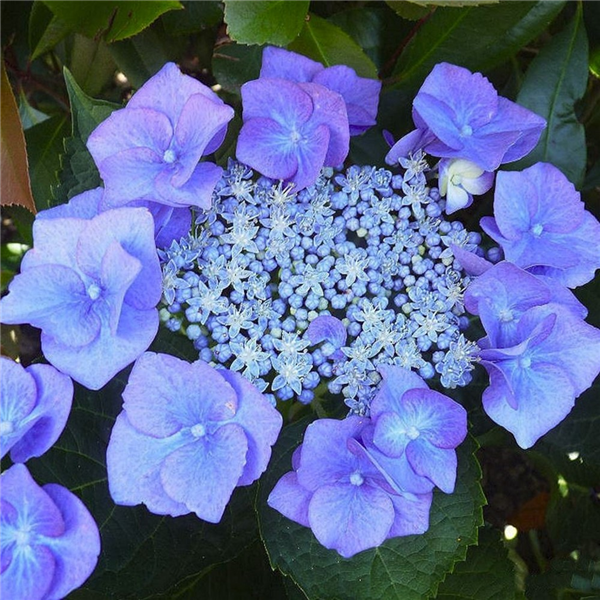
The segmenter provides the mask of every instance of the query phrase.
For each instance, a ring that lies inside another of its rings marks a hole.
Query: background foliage
[[[411,99],[434,64],[446,61],[484,72],[502,94],[543,115],[549,126],[533,153],[514,168],[545,160],[558,166],[580,190],[589,210],[600,217],[600,2],[334,1],[72,2],[38,0],[34,2],[2,2],[2,290],[15,272],[31,238],[32,212],[57,204],[101,182],[84,142],[94,127],[169,60],[217,91],[239,110],[241,84],[258,76],[263,45],[281,45],[328,65],[348,64],[364,77],[378,77],[384,82],[377,127],[353,141],[349,161],[384,166],[383,129],[397,137],[411,129]],[[466,389],[449,393],[470,410],[473,438],[461,448],[457,491],[451,497],[436,493],[430,531],[426,535],[398,538],[347,561],[319,546],[310,532],[269,509],[264,501],[280,474],[290,469],[290,457],[312,415],[306,415],[284,429],[269,470],[258,485],[237,490],[222,522],[213,526],[194,517],[160,518],[142,508],[115,507],[108,494],[104,457],[110,429],[121,404],[120,394],[129,373],[125,372],[97,393],[77,387],[74,409],[65,432],[51,452],[29,464],[38,482],[59,482],[78,494],[92,511],[102,531],[103,552],[97,569],[84,587],[70,595],[75,599],[135,598],[280,599],[359,598],[475,600],[599,598],[600,589],[600,386],[591,387],[578,401],[570,416],[529,451],[519,450],[510,436],[493,425],[480,409],[483,373]],[[3,329],[2,352],[27,364],[40,358],[35,332],[25,327]],[[161,332],[152,348],[194,360],[194,352],[186,340]],[[590,310],[589,322],[600,327],[600,284],[598,278],[576,292]],[[472,228],[492,209],[489,196],[458,217]],[[237,118],[216,158],[222,164],[234,154]]]

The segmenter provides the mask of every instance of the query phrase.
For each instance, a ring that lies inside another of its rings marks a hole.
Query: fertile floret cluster
[[[438,373],[443,386],[451,388],[468,384],[477,348],[462,333],[468,323],[461,298],[468,280],[454,261],[451,244],[475,251],[481,236],[466,231],[460,222],[450,223],[441,217],[444,206],[437,189],[428,187],[427,164],[421,153],[404,162],[404,174],[393,176],[388,170],[353,166],[343,173],[325,169],[316,184],[297,193],[262,176],[256,182],[250,169],[233,161],[216,189],[213,208],[198,217],[194,232],[160,252],[163,265],[164,317],[170,330],[182,330],[192,339],[203,360],[240,372],[274,399],[310,402],[318,385],[325,382],[332,393],[342,394],[353,413],[366,414],[380,379],[378,368],[385,363],[415,369],[427,380]]]

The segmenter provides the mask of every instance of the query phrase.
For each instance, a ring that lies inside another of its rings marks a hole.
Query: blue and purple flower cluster
[[[28,323],[41,329],[43,355],[52,364],[26,368],[2,358],[1,442],[15,464],[2,475],[2,594],[15,600],[60,598],[84,582],[94,568],[99,551],[98,529],[80,501],[60,485],[37,486],[22,463],[45,452],[59,437],[69,415],[74,381],[97,390],[135,360],[107,450],[108,482],[116,504],[145,504],[152,513],[175,516],[190,513],[218,523],[235,487],[254,483],[264,472],[283,423],[277,404],[294,399],[305,404],[327,392],[351,409],[345,420],[319,419],[309,426],[289,472],[274,487],[268,503],[291,519],[311,528],[319,542],[347,558],[393,537],[426,532],[434,487],[451,494],[456,483],[456,448],[467,435],[466,411],[447,396],[428,388],[427,379],[446,389],[468,385],[474,365],[480,361],[491,377],[483,398],[484,410],[526,449],[563,419],[600,370],[600,331],[584,322],[587,312],[568,289],[588,282],[600,265],[599,224],[584,208],[573,186],[552,165],[538,164],[522,172],[500,172],[497,176],[493,218],[483,218],[481,226],[498,245],[484,253],[481,236],[442,216],[464,207],[492,187],[496,168],[526,155],[535,145],[545,124],[538,116],[501,97],[483,76],[446,63],[435,67],[414,101],[415,130],[394,144],[385,159],[397,171],[345,164],[351,138],[375,124],[380,85],[343,66],[328,67],[282,49],[266,48],[260,78],[242,86],[243,120],[235,157],[225,170],[201,158],[218,149],[234,112],[213,92],[169,63],[92,133],[87,143],[105,185],[36,216],[33,244],[0,304],[3,323]],[[192,364],[171,356],[147,352],[159,328],[159,314],[168,329],[192,339],[200,358]],[[464,309],[479,318],[487,336],[477,343],[466,336],[469,321]]]

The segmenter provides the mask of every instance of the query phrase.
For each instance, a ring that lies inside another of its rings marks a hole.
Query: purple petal
[[[258,390],[255,386],[238,373],[223,368],[219,373],[231,386],[234,390],[239,404],[235,416],[230,422],[240,425],[245,431],[248,444],[248,450],[244,470],[237,485],[248,485],[257,480],[266,469],[271,456],[271,448],[275,443],[280,433],[283,422],[282,416]]]
[[[455,484],[457,463],[456,452],[452,449],[437,448],[425,439],[420,437],[411,442],[407,447],[406,454],[408,461],[418,475],[427,477],[438,487],[446,493],[453,493]]]
[[[27,552],[12,552],[10,562],[0,579],[0,594],[2,598],[18,600],[45,600],[50,589],[55,571],[55,559],[51,551],[44,545],[35,544],[30,546]]]
[[[468,275],[475,276],[481,275],[494,265],[485,259],[473,253],[466,250],[462,247],[450,243],[450,248],[455,257],[455,258]]]
[[[97,390],[106,384],[115,375],[142,354],[152,343],[158,329],[158,313],[157,309],[145,310],[137,310],[124,303],[116,336],[113,336],[107,328],[102,329],[99,336],[88,345],[80,347],[67,346],[42,332],[42,349],[48,361],[58,369],[67,374],[89,389]]]
[[[12,448],[11,455],[12,462],[25,462],[31,458],[40,456],[44,453],[57,441],[65,426],[71,409],[73,394],[73,385],[69,377],[59,372],[50,365],[31,365],[26,371],[34,378],[37,389],[37,404],[30,417],[35,419],[34,424]],[[4,405],[5,400],[3,392],[2,402]]]
[[[434,138],[433,134],[428,130],[420,129],[416,129],[402,137],[399,141],[395,143],[385,157],[385,162],[390,165],[394,165],[398,164],[400,158],[405,158],[416,151],[425,148]]]
[[[127,290],[124,301],[131,306],[138,309],[149,309],[155,307],[159,300],[162,292],[162,277],[154,240],[154,225],[150,212],[144,208],[123,208],[104,212],[91,220],[77,247],[77,262],[86,273],[97,273],[110,265],[104,263],[105,255],[109,247],[116,241],[132,257],[138,260],[141,265],[141,270]],[[118,276],[115,281],[126,279],[130,275]],[[131,276],[135,269],[132,262],[129,266]],[[108,273],[103,273],[103,280],[107,280]],[[113,264],[112,268],[119,266]]]
[[[394,412],[385,412],[379,414],[376,421],[373,440],[376,447],[388,456],[394,458],[399,457],[404,453],[406,446],[411,440],[408,434],[410,426],[403,417],[404,416]]]
[[[49,596],[51,600],[65,597],[72,591],[82,585],[95,569],[100,551],[100,537],[97,525],[89,512],[79,498],[62,486],[55,484],[48,484],[42,487],[61,512],[65,522],[65,533],[48,544],[54,555],[56,562],[56,566]]]
[[[234,416],[238,406],[238,400],[234,390],[218,371],[202,361],[191,363],[169,355],[146,352],[137,359],[130,375],[128,383],[123,393],[124,405],[130,423],[140,432],[153,437],[162,438],[173,435],[184,427],[192,427],[198,423],[228,420]]]
[[[21,272],[34,267],[59,264],[77,270],[76,255],[76,249],[80,237],[87,227],[87,221],[82,219],[68,218],[64,219],[36,219],[33,224],[33,231],[34,247],[25,254],[21,263]]]
[[[320,315],[311,321],[305,333],[312,345],[316,345],[324,341],[330,342],[337,350],[345,345],[347,337],[346,329],[341,320],[335,317],[328,315]]]
[[[133,148],[111,155],[98,165],[99,172],[105,184],[105,191],[101,206],[102,210],[121,207],[135,200],[158,200],[154,181],[159,174],[168,167],[157,153],[147,148]]]
[[[92,342],[99,334],[101,321],[92,308],[92,301],[86,291],[85,285],[77,273],[69,268],[57,264],[26,269],[15,277],[9,285],[9,293],[0,303],[2,310],[2,322],[9,324],[28,323],[43,330],[46,334],[73,346],[83,346]]]
[[[22,365],[2,356],[0,360],[0,421],[4,424],[8,423],[17,424],[28,416],[37,404],[38,391],[35,381],[29,372],[24,369]],[[5,447],[5,433],[0,438],[2,446],[2,458],[11,446]]]
[[[329,130],[329,142],[324,162],[324,166],[341,166],[349,153],[349,141],[350,135],[348,125],[348,117],[344,100],[338,93],[332,92],[325,87],[316,83],[303,83],[298,85],[312,98],[314,108],[310,123],[319,130],[321,125],[326,125]]]
[[[205,155],[207,146],[219,131],[224,128],[234,115],[232,108],[220,102],[218,103],[199,93],[190,97],[183,108],[175,129],[175,147],[179,158],[179,162],[182,168],[173,179],[172,183],[176,187],[181,187],[191,176],[201,156]],[[201,123],[201,128],[197,125]]]
[[[387,538],[410,535],[418,535],[426,532],[429,527],[429,519],[430,511],[433,495],[432,493],[418,495],[406,493],[398,495],[389,495],[395,509],[395,517],[394,522],[388,534]]]
[[[255,118],[269,118],[275,121],[286,130],[298,129],[310,119],[315,109],[310,95],[299,84],[283,79],[259,79],[245,83],[241,89],[244,123]]]
[[[191,225],[191,212],[189,208],[175,208],[166,206],[156,202],[147,202],[147,207],[150,211],[153,217],[155,226],[155,240],[157,248],[167,248],[173,240],[178,240],[183,237],[190,231]]]
[[[307,82],[312,81],[315,76],[324,69],[323,65],[300,54],[280,48],[270,46],[266,46],[263,51],[260,78],[279,78],[299,82]]]
[[[423,437],[430,443],[438,448],[447,449],[455,448],[464,441],[467,431],[467,414],[465,409],[458,403],[446,396],[433,390],[417,389],[407,390],[402,399],[406,421],[420,433],[419,438]]]
[[[306,527],[310,527],[308,515],[308,506],[313,494],[299,484],[296,473],[292,471],[287,473],[281,477],[271,492],[267,500],[268,505],[282,514],[286,517]]]
[[[163,462],[167,456],[183,445],[189,442],[189,439],[182,436],[173,436],[169,438],[159,439],[142,434],[131,425],[124,410],[117,418],[113,427],[107,450],[107,466],[109,491],[115,504],[131,506],[143,503],[152,513],[178,516],[191,512],[184,504],[175,501],[164,491],[160,478],[160,470]]]
[[[509,397],[510,389],[503,377],[490,375],[490,387],[483,392],[483,405],[486,412],[494,421],[513,433],[518,444],[525,449],[531,447],[539,438],[565,418],[574,404],[575,394],[572,383],[564,369],[548,363],[536,363],[526,370],[513,371],[509,376],[517,406],[513,408]]]
[[[309,518],[311,529],[320,543],[328,549],[334,549],[345,558],[349,558],[357,553],[367,549],[379,546],[386,538],[394,521],[394,509],[389,496],[381,490],[365,484],[359,486],[350,484],[335,483],[321,487],[315,491],[309,505]]]
[[[382,381],[377,394],[374,398],[371,404],[371,417],[375,420],[380,413],[390,411],[400,413],[402,412],[402,404],[401,400],[403,395],[407,390],[415,388],[421,388],[428,389],[427,385],[422,378],[410,370],[395,366],[384,365],[380,365],[379,370],[382,376]]]
[[[509,124],[513,127],[517,126],[520,132],[520,136],[514,144],[510,146],[506,152],[502,161],[504,163],[509,163],[520,159],[527,155],[536,146],[542,133],[546,126],[545,119],[523,107],[502,97],[498,97],[498,111],[496,117],[497,121]]]
[[[150,108],[165,114],[175,126],[186,103],[192,95],[201,94],[217,103],[223,103],[219,96],[208,87],[190,76],[182,74],[178,67],[174,63],[170,62],[165,64],[163,68],[148,80],[133,96],[128,103],[127,110],[138,108]]]
[[[89,220],[96,216],[100,211],[100,206],[104,190],[101,186],[96,188],[86,191],[71,198],[67,204],[62,204],[46,210],[41,211],[36,215],[36,219],[75,218]]]
[[[359,135],[375,124],[381,87],[381,82],[373,79],[359,77],[354,70],[344,65],[337,65],[324,69],[313,78],[313,82],[320,84],[335,92],[339,93],[345,100],[351,135]]]
[[[169,147],[173,134],[173,128],[168,118],[161,112],[147,108],[137,109],[128,107],[114,112],[91,133],[87,141],[87,146],[96,164],[100,165],[105,160],[121,152],[136,148],[143,148],[151,150],[161,157]]]
[[[169,206],[178,207],[196,207],[207,210],[212,206],[212,196],[215,186],[222,174],[222,168],[210,162],[202,162],[196,166],[191,176],[180,188],[173,185],[173,177],[169,171],[165,171],[158,175],[155,181],[156,189],[156,199]]]
[[[200,518],[213,523],[219,522],[234,489],[243,471],[248,447],[243,429],[237,425],[227,424],[218,429],[215,433],[196,440],[176,450],[164,460],[161,470],[161,480],[164,488],[171,498],[184,504]]]
[[[356,416],[350,416],[343,420],[327,419],[320,419],[310,424],[306,430],[302,447],[300,465],[297,471],[299,483],[311,492],[316,490],[322,486],[335,483],[340,480],[348,477],[357,469],[361,470],[366,468],[365,461],[351,453],[347,447],[347,443],[350,438],[358,439],[361,431],[368,423],[367,419]]]
[[[18,513],[17,522],[11,525],[22,527],[28,527],[33,534],[49,537],[57,537],[63,534],[65,530],[65,524],[61,513],[43,489],[34,481],[25,465],[21,464],[15,464],[2,473],[1,479],[2,487],[2,499],[12,505]]]

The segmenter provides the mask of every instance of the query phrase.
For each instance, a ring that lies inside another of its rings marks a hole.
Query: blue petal
[[[190,440],[182,436],[174,436],[162,439],[144,435],[131,425],[124,410],[117,418],[113,427],[107,450],[107,467],[109,491],[115,504],[130,506],[144,503],[150,511],[156,514],[165,514],[177,516],[191,512],[185,505],[172,499],[164,490],[160,478],[160,469],[165,458]]]
[[[341,320],[335,317],[328,315],[320,315],[311,321],[304,335],[310,340],[312,346],[325,341],[332,343],[335,348],[338,349],[345,345],[347,337],[346,329]]]
[[[248,447],[246,437],[242,428],[233,424],[226,424],[218,429],[215,433],[196,440],[176,450],[164,460],[161,470],[161,481],[165,490],[175,501],[183,503],[200,518],[213,523],[219,522],[243,471]]]
[[[389,495],[395,509],[395,517],[394,522],[388,534],[387,538],[410,535],[418,535],[426,532],[429,527],[429,517],[433,494],[431,493],[417,495],[408,493],[396,495]]]
[[[100,551],[100,537],[98,528],[92,516],[79,498],[64,487],[56,484],[49,484],[42,487],[61,512],[65,523],[65,532],[59,537],[46,541],[56,560],[56,568],[48,598],[51,600],[65,597],[72,591],[82,585],[95,569]]]
[[[279,78],[286,79],[298,82],[310,82],[320,72],[324,69],[323,65],[300,54],[280,48],[272,46],[268,46],[263,49],[262,62],[260,74],[260,78]]]
[[[349,558],[357,553],[367,549],[379,546],[386,538],[394,521],[394,510],[390,496],[380,489],[365,484],[358,486],[350,484],[334,483],[321,487],[315,491],[309,505],[309,521],[312,530],[319,542],[327,548],[334,549],[345,558]]]
[[[439,448],[430,443],[423,436],[411,441],[407,447],[406,454],[409,463],[418,475],[424,476],[428,478],[445,493],[453,493],[455,484],[457,463],[456,452],[452,449]]]
[[[282,416],[258,390],[255,386],[238,373],[224,369],[219,371],[220,375],[229,383],[234,390],[238,401],[238,408],[234,417],[230,422],[240,425],[245,431],[248,444],[248,452],[243,473],[237,485],[248,485],[258,479],[266,469],[271,456],[271,448],[275,443],[280,433],[283,422]]]
[[[101,187],[86,191],[71,198],[67,204],[62,204],[46,210],[41,211],[36,215],[36,219],[74,218],[87,220],[91,219],[99,213],[102,197],[105,190]]]
[[[398,366],[380,365],[379,369],[383,379],[381,383],[377,394],[371,404],[371,415],[374,420],[382,412],[390,411],[400,413],[402,410],[402,404],[401,400],[403,395],[407,390],[415,388],[421,388],[428,389],[427,385],[420,376],[409,370]]]
[[[283,475],[271,492],[267,500],[268,505],[290,519],[304,526],[310,527],[308,515],[308,506],[313,494],[300,485],[295,472],[289,472]]]

